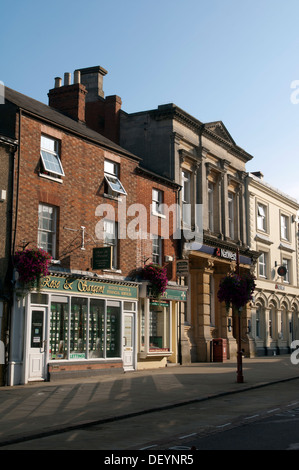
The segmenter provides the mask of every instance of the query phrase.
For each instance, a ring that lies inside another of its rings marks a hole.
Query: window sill
[[[45,179],[46,179],[62,184],[63,182],[63,180],[59,178],[54,178],[56,177],[45,174],[39,172],[39,176]]]
[[[166,215],[156,212],[152,211],[151,214],[151,215],[156,216],[161,218],[166,219]]]
[[[144,359],[152,357],[161,357],[170,356],[174,353],[173,352],[168,350],[163,351],[158,349],[156,351],[152,351],[152,350],[140,352],[140,358]]]
[[[121,202],[122,200],[122,196],[107,194],[109,193],[103,193],[103,197],[113,200]]]

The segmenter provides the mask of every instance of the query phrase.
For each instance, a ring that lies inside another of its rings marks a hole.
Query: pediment
[[[206,129],[222,139],[232,145],[236,145],[235,142],[225,126],[222,121],[215,121],[217,122],[206,123],[204,126]]]

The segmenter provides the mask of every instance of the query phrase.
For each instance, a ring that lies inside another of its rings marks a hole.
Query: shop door
[[[30,338],[29,351],[29,373],[28,380],[45,380],[46,365],[45,367],[46,359],[46,344],[45,335],[46,327],[45,329],[46,317],[46,308],[37,308],[31,310]]]
[[[135,332],[134,325],[134,313],[124,313],[124,325],[123,348],[123,358],[124,370],[134,370],[135,366],[134,361],[135,363],[134,356],[135,356],[134,349],[134,341],[135,335],[134,330]]]

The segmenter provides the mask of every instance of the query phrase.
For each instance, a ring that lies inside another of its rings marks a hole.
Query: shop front
[[[231,308],[227,311],[224,302],[219,302],[217,295],[220,282],[227,274],[234,271],[236,267],[236,247],[222,242],[214,245],[203,244],[199,250],[190,252],[189,257],[189,263],[190,269],[189,278],[191,304],[190,321],[192,328],[192,342],[193,346],[192,357],[192,362],[208,362],[213,361],[213,345],[216,339],[221,340],[221,343],[227,345],[226,358],[236,357],[238,331],[236,319]],[[251,310],[248,305],[241,313],[241,330],[242,348],[247,356],[252,356],[254,346],[249,333],[251,321]],[[240,252],[240,272],[250,272],[253,266],[253,253],[246,250]]]
[[[187,298],[187,286],[169,285],[164,294],[160,298],[155,298],[152,294],[149,283],[143,283],[140,290],[138,328],[139,333],[138,338],[138,356],[137,368],[140,369],[160,367],[164,367],[169,363],[175,363],[179,362],[181,334],[181,311],[180,304],[186,302]]]
[[[25,384],[31,381],[46,380],[54,380],[59,377],[89,376],[111,371],[135,370],[136,366],[136,323],[138,292],[138,284],[133,282],[97,279],[90,276],[60,275],[54,273],[42,279],[39,291],[32,291],[26,295],[16,292],[14,306],[12,313],[11,338],[9,369],[9,385]]]

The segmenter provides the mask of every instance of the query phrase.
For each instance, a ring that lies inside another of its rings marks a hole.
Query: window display
[[[70,359],[86,359],[86,351],[87,329],[87,298],[78,298],[74,297],[71,301],[71,311],[70,334]]]
[[[112,357],[120,357],[121,355],[120,347],[121,343],[121,313],[120,302],[108,301],[107,304],[107,309],[106,332],[106,356],[111,358]]]
[[[51,302],[50,325],[50,335],[49,339],[50,345],[49,352],[50,360],[54,360],[65,359],[67,358],[68,324],[68,303],[56,302]]]
[[[149,324],[149,351],[152,352],[160,350],[161,351],[170,351],[170,322],[169,303],[161,301],[150,301]]]
[[[89,358],[100,358],[104,357],[105,331],[105,300],[91,299],[90,304],[89,327]]]
[[[86,359],[104,358],[121,357],[121,302],[98,299],[91,299],[76,297],[69,298],[66,296],[56,296],[55,300],[51,304],[49,335],[49,360]],[[69,302],[71,302],[71,311],[69,319]]]

